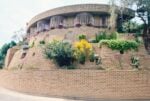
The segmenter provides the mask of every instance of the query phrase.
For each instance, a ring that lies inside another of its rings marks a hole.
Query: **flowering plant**
[[[74,56],[80,63],[84,64],[85,60],[89,57],[90,53],[92,50],[92,46],[87,40],[83,39],[81,40],[80,41],[75,43],[74,46]]]

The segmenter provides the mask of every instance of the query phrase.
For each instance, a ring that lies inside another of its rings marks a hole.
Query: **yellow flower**
[[[83,52],[84,52],[84,48],[80,48],[80,51]]]
[[[92,47],[89,43],[86,45],[86,49],[91,49]]]
[[[74,45],[74,49],[75,47],[74,51],[74,55],[77,60],[81,55],[81,54],[85,54],[86,58],[88,58],[92,49],[92,44],[90,44],[87,40],[83,39],[78,42],[75,42]]]

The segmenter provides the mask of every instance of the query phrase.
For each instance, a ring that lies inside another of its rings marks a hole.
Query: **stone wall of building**
[[[29,94],[40,95],[48,96],[53,97],[64,97],[73,98],[94,99],[150,99],[150,72],[148,71],[110,71],[90,70],[55,70],[51,71],[0,71],[0,86],[13,90]]]
[[[7,68],[11,62],[12,58],[13,60],[14,54],[20,49],[17,47],[12,47],[14,48],[10,48],[7,52],[7,53],[5,61],[5,67]]]
[[[98,28],[88,27],[84,27],[86,26],[78,28],[59,29],[55,29],[50,31],[42,32],[36,35],[31,37],[29,42],[29,46],[31,47],[27,52],[26,56],[23,58],[21,58],[23,54],[23,52],[21,49],[16,52],[13,52],[12,50],[13,56],[13,57],[6,58],[6,65],[5,67],[9,69],[27,69],[46,70],[54,70],[58,67],[50,60],[46,59],[43,52],[44,50],[42,46],[39,42],[44,40],[47,44],[48,43],[54,40],[64,40],[69,41],[73,43],[73,42],[78,40],[78,35],[81,34],[86,34],[88,40],[89,39],[94,39],[95,37],[95,33],[97,33],[100,31],[104,31],[104,28],[103,30]],[[140,68],[143,69],[150,70],[150,64],[149,59],[150,61],[150,55],[148,55],[143,45],[141,45],[138,52],[131,52],[133,51],[126,52],[120,57],[120,56],[120,53],[117,51],[113,51],[110,49],[106,47],[98,48],[98,44],[93,44],[95,51],[96,55],[97,54],[101,57],[102,61],[101,67],[102,67],[109,70],[123,69],[124,70],[132,70],[133,68],[131,64],[131,56],[136,56],[140,58]],[[99,66],[96,66],[95,63],[88,62],[84,65],[78,65],[77,67],[81,69],[99,69]],[[133,35],[119,35],[119,38],[127,40],[134,40],[134,39]],[[121,62],[122,62],[121,66],[122,66],[120,69],[120,63]],[[120,61],[120,58],[123,59]],[[33,44],[34,42],[34,46],[32,46]],[[9,53],[8,51],[8,55],[10,55]]]
[[[25,70],[23,69],[27,70],[29,69],[32,70],[34,69],[39,70],[51,70],[56,69],[56,67],[53,62],[49,60],[45,57],[43,52],[45,51],[41,49],[43,48],[39,48],[35,47],[33,48],[31,48],[27,51],[25,56],[23,57],[25,58],[21,58],[23,54],[23,50],[18,50],[14,55],[14,56],[11,61],[8,67],[6,68],[9,70]]]

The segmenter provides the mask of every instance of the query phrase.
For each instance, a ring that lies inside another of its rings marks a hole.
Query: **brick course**
[[[0,86],[11,89],[17,91],[30,94],[49,96],[56,97],[71,97],[84,98],[99,99],[103,98],[104,99],[112,99],[110,98],[117,99],[150,99],[150,72],[148,71],[110,71],[90,70],[54,70],[52,71],[0,71]]]

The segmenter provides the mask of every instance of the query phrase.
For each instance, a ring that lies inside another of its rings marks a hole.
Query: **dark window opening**
[[[102,26],[105,27],[106,25],[106,18],[104,16],[102,19]]]

